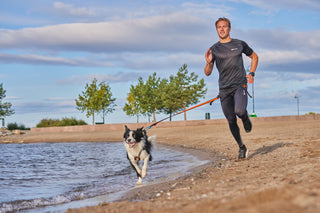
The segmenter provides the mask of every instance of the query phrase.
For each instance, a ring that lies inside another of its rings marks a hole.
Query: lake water
[[[129,164],[123,143],[104,143],[80,142],[78,143],[45,143],[23,144],[0,144],[0,213],[10,212],[19,210],[25,212],[63,212],[70,208],[74,208],[89,205],[96,205],[102,202],[110,202],[119,198],[122,194],[135,187],[137,179],[136,174]],[[153,159],[149,164],[147,177],[143,180],[143,184],[150,184],[158,182],[162,180],[174,179],[186,173],[191,168],[206,163],[187,153],[182,152],[163,147],[160,147],[152,151]]]

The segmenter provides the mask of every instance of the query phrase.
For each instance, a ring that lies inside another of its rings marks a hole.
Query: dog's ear
[[[128,134],[130,130],[125,124],[125,131],[123,137],[126,138],[128,137]]]
[[[136,131],[136,135],[139,137],[137,138],[142,138],[143,136],[143,127],[141,128],[137,128]]]

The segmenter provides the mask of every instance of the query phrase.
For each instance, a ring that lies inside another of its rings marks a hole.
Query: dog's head
[[[134,147],[136,144],[137,143],[141,142],[144,136],[144,132],[143,127],[136,130],[131,130],[126,126],[125,125],[124,141],[128,144],[130,148]]]

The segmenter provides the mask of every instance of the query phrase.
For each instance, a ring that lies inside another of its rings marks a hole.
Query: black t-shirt
[[[216,66],[219,72],[219,85],[220,95],[227,94],[242,86],[247,83],[246,72],[243,63],[242,52],[248,56],[250,56],[254,51],[248,46],[246,42],[237,39],[233,39],[227,43],[223,43],[217,42],[210,48],[212,52],[213,58],[212,62],[216,62]]]

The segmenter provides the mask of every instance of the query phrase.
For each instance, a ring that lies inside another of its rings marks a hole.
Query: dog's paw
[[[139,178],[136,184],[138,185],[142,185],[142,178],[139,177]]]

